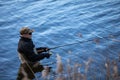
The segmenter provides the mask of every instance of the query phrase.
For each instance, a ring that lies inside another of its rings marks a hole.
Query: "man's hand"
[[[46,47],[39,47],[41,48],[37,48],[37,52],[40,53],[49,51],[50,49]]]
[[[50,50],[50,49],[46,47],[44,50],[46,52]]]
[[[46,56],[46,58],[50,58],[50,57],[52,54],[47,53]]]

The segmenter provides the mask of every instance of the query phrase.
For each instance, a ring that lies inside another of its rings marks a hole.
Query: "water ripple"
[[[119,12],[120,8],[119,6],[120,2],[119,0],[112,1],[114,0],[60,0],[62,1],[54,0],[12,0],[1,0],[0,3],[0,13],[1,17],[0,20],[0,29],[1,35],[0,33],[1,40],[0,38],[1,46],[0,53],[1,63],[3,64],[0,68],[2,70],[0,73],[0,78],[5,80],[9,79],[13,80],[16,76],[19,63],[17,55],[17,44],[19,37],[19,29],[23,26],[30,26],[30,28],[35,29],[35,31],[33,35],[34,42],[36,43],[36,46],[45,46],[52,47],[65,44],[77,42],[75,41],[82,41],[97,38],[102,38],[106,36],[112,36],[112,39],[116,39],[119,40],[120,36],[120,10]],[[120,44],[117,42],[113,41],[109,39],[101,39],[99,44],[96,45],[93,41],[80,44],[70,45],[72,46],[67,46],[61,49],[57,49],[53,51],[56,53],[60,53],[64,60],[63,61],[67,60],[69,58],[74,61],[77,61],[81,63],[85,62],[89,57],[93,58],[96,61],[94,66],[91,67],[102,66],[107,57],[111,59],[117,59],[118,56]],[[65,53],[71,50],[73,54],[69,55]],[[56,56],[54,54],[51,59],[52,61],[56,61],[54,57]],[[11,74],[13,77],[10,78]],[[15,69],[13,72],[13,68]],[[10,65],[10,67],[7,66]]]

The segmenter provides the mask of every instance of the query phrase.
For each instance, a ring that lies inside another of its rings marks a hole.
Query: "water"
[[[120,4],[120,0],[0,0],[0,44],[1,42],[0,49],[0,64],[1,62],[0,71],[0,80],[15,80],[17,76],[17,74],[20,64],[17,53],[17,45],[19,38],[19,29],[24,26],[28,26],[36,31],[33,34],[33,40],[36,45],[36,47],[43,46],[53,47],[65,44],[73,43],[77,41],[82,41],[92,39],[99,37],[103,37],[111,35],[115,35],[115,37],[113,38],[120,40]],[[74,62],[84,63],[86,61],[90,58],[91,58],[97,63],[92,66],[96,68],[100,68],[97,66],[103,66],[103,64],[107,57],[114,60],[118,59],[118,56],[120,52],[120,42],[113,41],[109,39],[101,39],[99,44],[95,44],[94,42],[86,42],[81,44],[77,44],[69,46],[64,47],[61,49],[57,49],[53,50],[54,54],[56,55],[52,55],[52,56],[49,61],[53,62],[56,61],[55,57],[58,52],[64,61],[65,64],[65,60],[70,59]],[[77,34],[82,34],[83,37],[79,37],[79,35]],[[71,54],[66,53],[71,50]],[[49,63],[47,59],[45,59],[44,61]],[[98,74],[98,76],[102,77],[102,75]],[[52,66],[55,67],[54,63]]]

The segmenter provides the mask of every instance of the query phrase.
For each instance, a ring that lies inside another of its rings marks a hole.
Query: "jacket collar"
[[[21,39],[27,41],[31,41],[31,39],[24,37],[21,36]]]

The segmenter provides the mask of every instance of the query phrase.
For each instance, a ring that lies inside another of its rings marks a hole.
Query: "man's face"
[[[31,39],[32,37],[32,31],[31,33],[24,34],[21,36]]]
[[[28,38],[30,38],[31,40],[32,36],[32,32],[31,32],[27,34]]]

